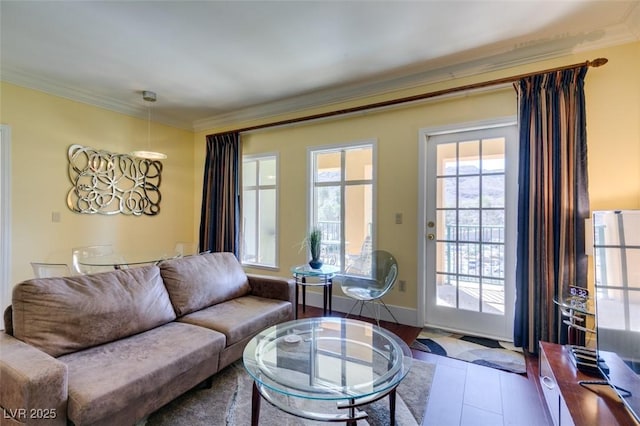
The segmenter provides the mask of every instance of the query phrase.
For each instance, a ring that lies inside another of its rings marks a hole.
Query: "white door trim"
[[[422,327],[426,324],[425,308],[427,303],[426,298],[427,294],[426,287],[427,282],[426,271],[433,270],[435,265],[427,265],[426,260],[427,208],[426,204],[427,192],[427,142],[430,137],[439,135],[484,129],[511,126],[517,124],[517,116],[508,116],[487,120],[451,124],[444,126],[422,128],[418,130],[419,167],[418,172],[418,218],[417,229],[418,235],[417,260],[417,281],[418,293],[417,326]],[[517,185],[516,181],[509,184]]]
[[[11,128],[7,125],[0,125],[0,234],[0,329],[4,329],[3,313],[5,308],[11,303],[11,198]]]

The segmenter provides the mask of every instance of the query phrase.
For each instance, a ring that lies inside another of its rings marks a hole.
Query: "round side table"
[[[339,268],[333,265],[324,265],[318,269],[311,268],[308,264],[304,264],[291,268],[296,284],[294,318],[297,318],[297,308],[299,301],[299,288],[302,287],[302,306],[303,312],[305,312],[306,302],[306,286],[323,286],[323,315],[327,316],[327,307],[330,315],[332,311],[332,288],[334,275],[339,272]]]

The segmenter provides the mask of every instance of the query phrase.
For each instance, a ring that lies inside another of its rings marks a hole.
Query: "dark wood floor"
[[[470,363],[415,350],[412,351],[414,358],[437,364],[429,396],[426,403],[423,425],[446,426],[450,425],[463,426],[496,426],[501,425],[544,426],[552,424],[542,402],[537,377],[538,373],[537,358],[527,357],[527,375],[522,375],[510,373]],[[422,328],[380,321],[380,325],[397,335],[409,345],[414,341]],[[322,309],[307,306],[304,313],[299,306],[298,313],[299,318],[322,316]],[[355,317],[364,321],[375,322],[370,319]],[[334,312],[333,316],[345,316]]]

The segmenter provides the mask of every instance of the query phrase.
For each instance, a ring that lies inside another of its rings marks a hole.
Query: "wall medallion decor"
[[[72,211],[85,214],[97,214],[112,215],[120,213],[128,215],[157,215],[160,210],[161,195],[159,189],[161,181],[162,163],[159,161],[135,158],[126,154],[117,154],[78,145],[71,145],[68,150],[69,165],[68,170],[72,186],[67,197],[67,205]]]

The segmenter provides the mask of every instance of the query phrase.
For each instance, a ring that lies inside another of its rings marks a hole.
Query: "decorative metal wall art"
[[[153,160],[140,159],[124,154],[117,154],[78,145],[71,145],[68,150],[69,168],[69,175],[72,185],[67,197],[67,205],[72,211],[85,214],[97,214],[112,215],[120,213],[128,215],[157,215],[160,210],[161,195],[159,189],[161,181],[162,162]]]

